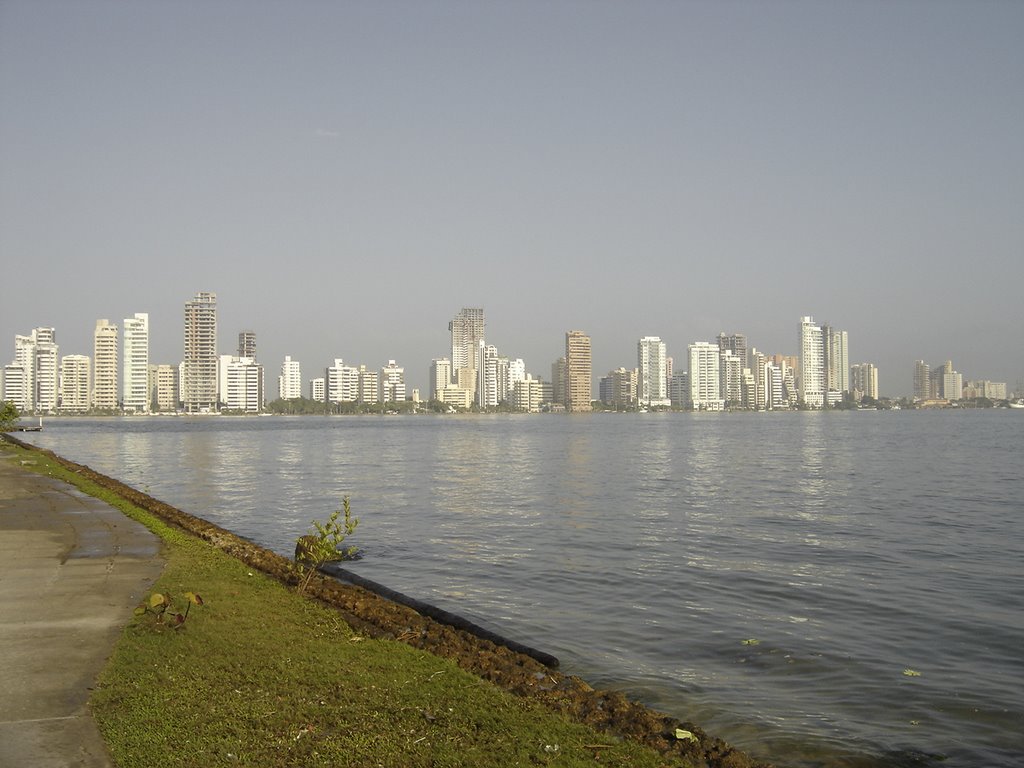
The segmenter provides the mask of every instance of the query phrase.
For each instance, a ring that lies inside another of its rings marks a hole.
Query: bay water
[[[288,556],[313,519],[325,520],[347,495],[360,525],[352,541],[364,555],[350,570],[559,657],[564,672],[581,676],[596,687],[621,690],[657,710],[692,721],[758,757],[783,766],[863,766],[886,765],[1013,766],[1024,764],[1024,410],[445,416],[56,418],[23,437]]]

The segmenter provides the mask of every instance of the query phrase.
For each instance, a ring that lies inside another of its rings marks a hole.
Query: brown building
[[[590,337],[580,331],[568,331],[566,335],[565,352],[566,368],[565,385],[565,409],[571,412],[588,412],[592,410],[592,362]]]

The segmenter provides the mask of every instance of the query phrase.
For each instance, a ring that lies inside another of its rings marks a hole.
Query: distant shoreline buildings
[[[397,407],[407,402],[441,411],[490,410],[587,412],[597,408],[617,410],[681,409],[703,411],[855,407],[880,400],[878,367],[869,362],[850,364],[848,332],[801,316],[797,335],[798,355],[765,354],[749,346],[745,333],[720,334],[715,342],[697,341],[686,345],[686,370],[677,370],[662,337],[651,335],[637,340],[636,368],[618,368],[599,378],[595,400],[590,336],[580,329],[565,332],[565,355],[550,365],[550,381],[529,372],[523,359],[507,357],[486,342],[486,321],[483,307],[465,307],[450,320],[451,355],[430,361],[429,400],[422,401],[418,390],[406,391],[405,369],[392,359],[379,369],[347,364],[339,357],[303,386],[300,362],[285,355],[278,378],[278,399],[273,405],[307,402],[322,412]],[[203,291],[184,303],[182,360],[178,363],[151,364],[149,352],[149,314],[137,312],[119,327],[105,318],[95,321],[92,357],[73,353],[60,358],[55,328],[41,327],[15,337],[14,359],[2,368],[2,398],[27,414],[261,413],[267,410],[264,368],[257,358],[257,332],[241,330],[236,354],[218,354],[217,294]],[[913,402],[923,406],[953,404],[963,399],[1007,400],[1006,383],[964,380],[949,360],[933,367],[918,359],[913,368]]]

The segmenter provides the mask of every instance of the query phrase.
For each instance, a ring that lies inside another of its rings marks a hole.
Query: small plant
[[[351,517],[350,500],[346,495],[343,499],[343,508],[333,512],[326,523],[311,521],[316,533],[301,536],[296,542],[294,567],[299,578],[297,590],[300,594],[304,592],[317,569],[325,563],[353,558],[358,550],[354,545],[342,550],[340,546],[347,536],[353,535],[358,525],[359,519]]]
[[[168,623],[175,629],[181,627],[187,619],[191,605],[203,606],[204,602],[200,595],[193,592],[186,592],[183,597],[184,605],[184,612],[174,609],[174,601],[170,594],[154,592],[150,595],[148,600],[139,605],[134,612],[138,617],[149,613],[155,616],[155,623],[160,624]]]

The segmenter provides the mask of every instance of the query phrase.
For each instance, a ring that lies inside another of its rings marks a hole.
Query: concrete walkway
[[[117,510],[58,481],[24,469],[12,450],[0,443],[0,768],[75,766],[95,768],[113,765],[87,706],[88,694],[123,628],[163,567],[158,538]]]

